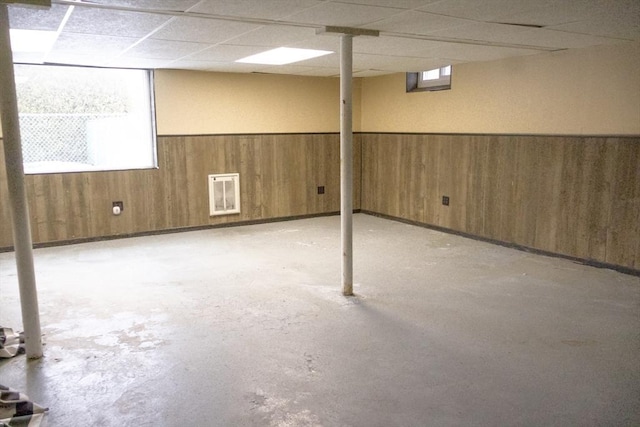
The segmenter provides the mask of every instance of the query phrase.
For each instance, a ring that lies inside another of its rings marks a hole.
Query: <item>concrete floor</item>
[[[50,409],[49,426],[499,426],[640,425],[640,278],[532,254],[360,214],[354,217],[355,298],[340,296],[339,217],[333,217],[118,240],[35,250],[46,357],[28,362],[24,356],[0,362],[0,383],[21,390]],[[0,254],[0,325],[22,329],[13,253]]]

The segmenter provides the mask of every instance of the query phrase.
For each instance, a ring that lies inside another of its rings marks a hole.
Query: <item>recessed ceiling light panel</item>
[[[58,37],[58,33],[54,31],[28,30],[18,29],[10,29],[11,47],[13,52],[44,53],[48,52],[52,47]]]
[[[284,65],[322,56],[334,53],[331,51],[306,49],[281,47],[243,58],[236,61],[242,63],[262,64],[269,65]]]

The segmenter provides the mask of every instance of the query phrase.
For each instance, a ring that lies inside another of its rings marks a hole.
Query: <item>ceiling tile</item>
[[[170,11],[186,11],[193,6],[199,3],[199,0],[91,0],[92,3],[114,6],[121,6],[142,9],[169,10]]]
[[[171,62],[169,61],[158,59],[140,58],[128,57],[119,57],[109,61],[108,64],[110,67],[125,68],[150,69],[163,68]]]
[[[319,0],[272,0],[268,1],[260,0],[236,0],[232,1],[218,0],[204,0],[190,11],[220,15],[225,15],[239,17],[247,17],[263,19],[281,19],[292,14],[317,5],[323,2]]]
[[[365,5],[374,6],[379,6],[396,8],[407,9],[413,9],[417,8],[422,7],[431,3],[437,2],[440,0],[371,0],[333,0],[334,2],[339,3],[345,3]]]
[[[141,42],[126,52],[124,56],[154,59],[169,59],[174,60],[200,51],[210,46],[205,44],[177,41],[173,41],[146,39]]]
[[[451,43],[448,47],[439,48],[434,51],[434,56],[442,58],[448,58],[463,62],[486,61],[501,59],[516,56],[539,54],[539,51],[524,49],[510,48],[490,46],[468,45],[455,43]]]
[[[142,37],[147,35],[161,25],[167,22],[172,17],[168,16],[144,13],[115,11],[82,7],[75,7],[73,12],[64,29],[65,31],[77,33],[131,37]]]
[[[274,25],[266,25],[255,30],[230,39],[225,44],[262,46],[269,47],[278,47],[287,45],[316,37],[315,29],[311,28],[297,27]]]
[[[463,26],[469,24],[468,20],[436,15],[424,12],[411,11],[402,13],[371,25],[369,28],[384,31],[426,35],[434,32],[440,30]]]
[[[520,24],[546,26],[567,23],[586,19],[598,13],[603,11],[603,7],[606,7],[606,3],[615,3],[601,0],[546,0],[542,2],[531,2],[529,6],[518,12],[510,12],[506,11],[496,16],[495,20],[499,22],[516,23]]]
[[[13,6],[8,6],[10,28],[17,29],[39,30],[54,31],[58,29],[68,9],[68,6],[55,5],[49,9],[29,7]]]
[[[109,36],[68,33],[62,32],[59,36],[52,49],[52,53],[65,53],[87,55],[95,54],[99,52],[97,56],[114,55],[119,53],[131,46],[139,39],[133,38]]]
[[[220,62],[210,68],[209,67],[209,71],[224,72],[243,73],[250,73],[259,72],[266,67],[263,65],[257,64],[253,64],[230,62]]]
[[[527,43],[531,45],[560,49],[579,48],[617,43],[618,40],[586,34],[573,33],[562,31],[556,31],[545,28],[543,29],[532,29],[512,38],[513,43],[525,45],[523,44]]]
[[[354,54],[354,68],[383,70],[390,71],[417,71],[434,68],[442,64],[447,65],[449,63],[440,59],[436,60],[427,58],[393,57],[386,55]]]
[[[311,67],[306,71],[300,72],[300,75],[330,77],[334,77],[339,76],[340,72],[339,67]]]
[[[590,34],[595,36],[608,37],[617,39],[634,40],[640,40],[640,18],[636,18],[631,16],[626,16],[613,22],[607,19],[596,19],[548,27],[549,29],[577,33]]]
[[[276,66],[272,66],[264,68],[261,72],[263,73],[278,74],[282,74],[301,75],[312,71],[315,67],[306,66],[294,64],[286,64],[288,65]]]
[[[174,18],[150,37],[157,39],[197,42],[216,44],[260,27],[260,25],[235,22],[187,17]]]
[[[335,54],[267,71],[307,75],[339,75],[340,36],[336,35],[316,35],[316,28],[326,25],[357,26],[381,30],[382,34],[379,38],[354,37],[354,71],[361,75],[374,75],[413,68],[437,67],[441,62],[484,61],[539,52],[535,50],[429,41],[418,37],[459,39],[489,44],[495,43],[535,46],[548,49],[578,48],[640,39],[640,0],[307,0],[89,0],[107,6],[154,10],[148,13],[112,10],[76,3],[69,20],[46,60],[84,65],[101,65],[111,57],[115,57],[109,64],[137,68],[166,68],[203,69],[233,72],[251,72],[265,70],[268,66],[234,63],[237,59],[275,47],[282,46],[331,50]],[[12,28],[48,30],[58,29],[68,7],[55,4],[50,10],[37,9],[9,6]],[[43,56],[15,53],[16,61],[41,62]],[[539,29],[485,22],[483,21],[512,22],[518,24],[539,24],[547,27]],[[288,21],[269,25],[264,22],[257,24],[251,20],[275,20]],[[204,14],[226,15],[229,19],[208,19]],[[195,15],[180,15],[186,11]]]
[[[318,6],[290,16],[287,19],[296,22],[307,23],[322,26],[348,26],[352,27],[365,26],[372,23],[396,15],[404,9],[340,3],[324,3]]]
[[[432,3],[419,9],[423,11],[445,16],[463,18],[478,21],[494,21],[497,17],[502,15],[518,13],[529,10],[535,2],[528,0],[445,0]]]
[[[50,52],[45,58],[45,62],[49,64],[62,64],[86,66],[96,66],[98,67],[107,66],[110,56],[101,56],[93,54],[87,54],[68,52]]]
[[[165,67],[180,69],[195,70],[207,70],[220,64],[219,62],[211,61],[204,61],[182,60],[177,60],[165,64]]]
[[[311,67],[334,67],[339,68],[340,64],[340,58],[338,50],[333,50],[333,53],[318,57],[299,62],[297,64],[306,66]]]
[[[544,48],[555,48],[559,49],[570,48],[580,48],[590,46],[610,43],[610,41],[604,38],[587,35],[533,28],[509,25],[489,23],[474,23],[467,25],[434,32],[432,35],[436,37],[440,36],[444,37],[455,38],[477,41],[483,41]]]
[[[385,75],[389,74],[389,71],[383,70],[368,69],[366,70],[362,70],[354,71],[353,76],[356,77],[373,77],[378,76]]]
[[[334,52],[339,54],[340,48],[340,38],[332,36],[324,36],[320,35],[313,39],[308,39],[291,45],[287,47],[291,47],[307,49],[325,50]],[[326,56],[318,58],[320,59],[326,59]]]
[[[549,27],[550,29],[602,36],[632,40],[640,40],[640,1],[634,0],[629,1],[622,1],[609,4],[609,8],[596,14],[587,19]]]
[[[185,60],[208,61],[214,61],[219,62],[228,61],[232,62],[245,57],[262,52],[266,49],[260,46],[239,46],[222,44],[220,45],[213,46],[184,58]]]
[[[13,52],[13,63],[18,63],[41,64],[45,58],[45,54],[41,52]]]
[[[378,54],[382,52],[387,52],[391,53],[395,56],[404,56],[421,57],[430,56],[435,48],[443,46],[443,43],[417,39],[413,39],[381,36],[382,37],[357,37],[353,39],[353,53],[360,53]]]

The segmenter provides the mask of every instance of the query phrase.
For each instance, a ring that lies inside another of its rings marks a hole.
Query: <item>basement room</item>
[[[0,0],[0,426],[165,426],[370,427],[461,426],[640,426],[640,1],[625,0]]]

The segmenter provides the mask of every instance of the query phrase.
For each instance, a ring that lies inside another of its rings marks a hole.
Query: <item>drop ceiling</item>
[[[14,62],[26,62],[157,69],[180,69],[246,73],[251,72],[322,76],[339,76],[339,36],[316,33],[326,26],[343,26],[380,30],[380,37],[354,37],[354,76],[373,76],[396,72],[417,71],[455,63],[482,61],[592,46],[626,43],[640,40],[640,0],[289,0],[53,0],[51,9],[38,9],[22,6],[9,6],[10,28],[55,31],[59,34],[51,50],[41,54],[14,52]],[[269,66],[234,62],[239,59],[270,49],[283,46],[335,51],[330,55],[283,66]]]

